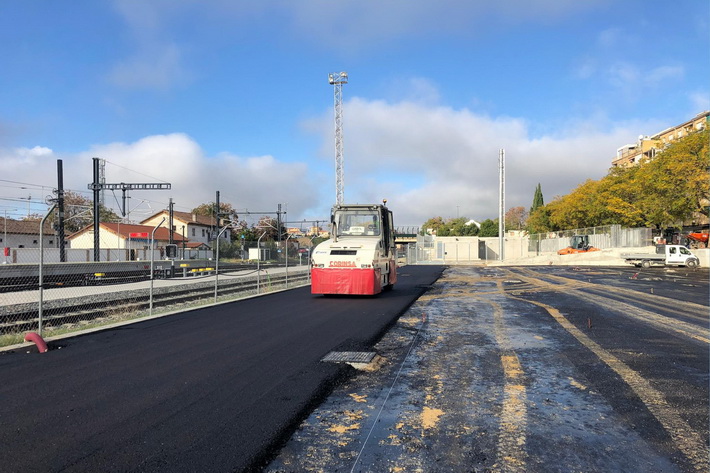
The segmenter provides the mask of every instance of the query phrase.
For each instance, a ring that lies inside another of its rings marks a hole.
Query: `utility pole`
[[[105,176],[106,160],[104,159],[100,159],[99,164],[99,181],[102,185],[106,183],[106,174]],[[105,189],[101,189],[100,202],[101,206],[105,206]]]
[[[63,167],[62,160],[58,158],[57,163],[57,180],[58,178],[57,195],[58,216],[57,225],[57,232],[59,243],[60,262],[66,262],[65,240],[64,217],[64,197],[63,174]]]
[[[100,240],[99,236],[100,226],[100,193],[102,189],[102,185],[100,182],[100,171],[99,158],[93,157],[93,188],[91,184],[89,189],[93,190],[93,213],[94,221],[93,225],[94,239],[94,262],[100,262]]]
[[[504,262],[504,243],[505,223],[504,219],[505,211],[505,150],[500,148],[499,155],[499,260]]]
[[[173,197],[169,198],[169,244],[174,244],[173,228],[174,208]]]
[[[93,204],[94,220],[93,224],[94,238],[94,262],[100,261],[100,241],[99,237],[100,225],[100,194],[102,190],[122,190],[122,215],[126,216],[126,192],[129,190],[139,189],[146,190],[171,189],[171,183],[109,183],[101,182],[100,173],[100,158],[93,157],[93,182],[88,185],[88,189],[93,191]]]
[[[336,204],[339,205],[343,204],[344,198],[344,172],[343,143],[342,116],[342,86],[348,82],[348,76],[347,72],[329,73],[329,83],[334,86],[334,104],[335,126],[335,159],[336,181]]]
[[[214,226],[215,224],[215,229],[218,229],[219,227],[220,204],[220,191],[216,191],[215,207],[214,214],[215,221]]]
[[[281,240],[281,229],[282,221],[281,217],[282,209],[282,204],[278,203],[277,218],[277,240],[280,244]]]
[[[220,191],[216,191],[215,208],[214,214],[215,224],[213,234],[215,237],[213,251],[215,258],[217,257],[217,248],[219,244],[218,238],[219,238],[218,231],[219,233],[219,224],[220,202]]]

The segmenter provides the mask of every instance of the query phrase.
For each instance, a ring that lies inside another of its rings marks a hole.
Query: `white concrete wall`
[[[33,235],[7,233],[7,238],[0,228],[0,248],[39,248],[39,234]],[[58,247],[58,237],[53,234],[43,236],[44,248],[54,247]]]

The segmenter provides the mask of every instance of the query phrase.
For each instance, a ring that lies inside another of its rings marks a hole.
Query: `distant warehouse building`
[[[617,150],[617,155],[612,161],[612,166],[617,167],[628,167],[637,165],[643,158],[652,159],[667,146],[675,140],[679,139],[693,132],[702,130],[707,128],[710,120],[710,111],[706,111],[679,125],[669,128],[649,137],[649,136],[640,135],[637,143],[624,145]]]

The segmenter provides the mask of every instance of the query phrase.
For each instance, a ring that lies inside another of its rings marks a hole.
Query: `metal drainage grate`
[[[348,363],[362,363],[367,364],[371,362],[376,355],[376,352],[353,352],[349,351],[343,352],[338,352],[332,351],[325,356],[321,361],[325,362]]]

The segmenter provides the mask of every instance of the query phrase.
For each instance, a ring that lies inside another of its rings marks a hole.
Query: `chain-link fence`
[[[310,247],[287,241],[279,242],[239,242],[209,249],[178,251],[176,257],[167,259],[166,248],[144,249],[131,253],[122,248],[101,248],[101,260],[95,263],[93,249],[67,249],[62,263],[57,248],[8,248],[0,260],[0,346],[21,343],[26,332],[36,331],[45,338],[176,311],[182,311],[208,304],[212,304],[309,284]]]
[[[561,249],[568,247],[573,236],[584,235],[588,236],[590,245],[598,249],[640,247],[653,244],[652,232],[651,228],[623,228],[619,225],[605,226],[577,229],[529,235],[529,241],[528,250],[531,255],[538,255],[544,253],[554,253]]]
[[[436,237],[429,235],[417,235],[417,243],[410,243],[401,247],[399,260],[403,260],[408,264],[479,264],[489,260],[494,260],[498,258],[497,239],[472,237]]]

